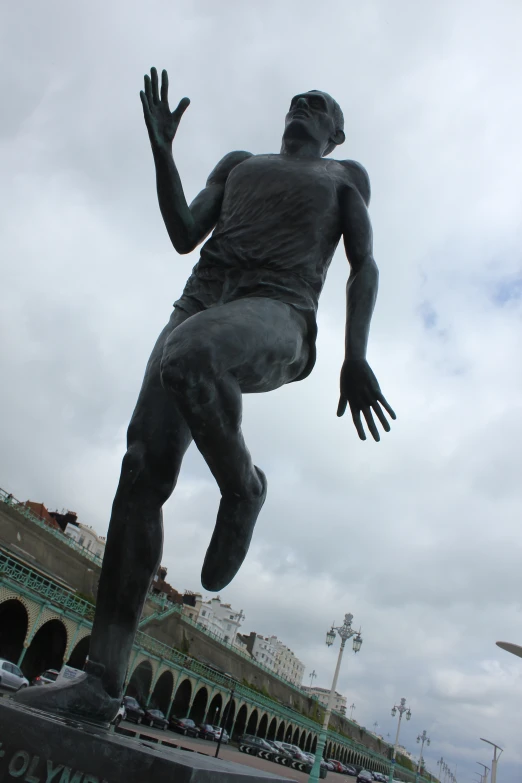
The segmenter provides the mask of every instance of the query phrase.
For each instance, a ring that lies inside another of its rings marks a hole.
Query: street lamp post
[[[229,699],[226,705],[224,712],[222,716],[221,727],[221,731],[218,738],[217,745],[215,753],[215,758],[218,758],[222,740],[223,732],[226,731],[226,728],[233,699],[234,698],[236,685],[238,684],[236,680],[230,677],[231,687],[229,694]]]
[[[484,783],[488,783],[488,777],[489,767],[488,767],[480,762],[475,762],[484,768],[484,772],[483,777]]]
[[[444,760],[442,756],[437,762],[437,766],[439,766],[439,783],[442,783],[443,776],[443,772]]]
[[[422,734],[418,735],[417,739],[417,743],[421,743],[421,747],[420,751],[419,760],[416,772],[415,783],[417,783],[420,772],[423,753],[424,743],[428,746],[430,745],[431,741],[427,734],[426,730],[423,730]]]
[[[326,642],[327,646],[331,646],[335,640],[336,632],[341,639],[341,643],[338,658],[322,726],[317,743],[314,762],[309,777],[309,783],[316,783],[319,781],[324,748],[326,743],[329,721],[332,709],[344,648],[347,640],[354,636],[353,645],[353,649],[356,654],[360,650],[362,643],[362,638],[359,631],[355,631],[351,626],[353,618],[353,614],[345,614],[344,622],[341,627],[333,627],[326,633]]]
[[[350,720],[352,720],[353,714],[353,712],[356,708],[355,702],[350,705]]]
[[[399,711],[399,716],[395,742],[393,748],[389,777],[389,783],[392,783],[396,754],[398,743],[401,724],[403,714],[406,713],[406,720],[411,720],[411,710],[406,705],[406,699],[401,697],[400,705],[394,705],[391,712],[393,718]]]
[[[503,749],[499,746],[492,742],[483,738],[479,738],[483,741],[494,746],[494,757],[492,761],[491,774],[491,783],[496,783],[497,763],[499,758],[503,751]],[[497,758],[497,750],[501,751],[500,752]]]

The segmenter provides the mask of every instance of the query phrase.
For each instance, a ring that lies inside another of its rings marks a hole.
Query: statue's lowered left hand
[[[396,419],[396,415],[382,394],[377,380],[367,361],[363,359],[345,359],[341,370],[340,385],[340,395],[337,416],[342,417],[349,403],[354,424],[360,439],[367,440],[361,417],[362,412],[368,428],[375,441],[380,441],[380,436],[372,412],[376,415],[383,428],[386,432],[390,431],[390,425],[382,409],[384,408],[392,420]]]

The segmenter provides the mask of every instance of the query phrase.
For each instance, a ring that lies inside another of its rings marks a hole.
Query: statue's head
[[[337,102],[327,93],[317,90],[313,90],[308,92],[299,94],[293,98],[285,120],[285,126],[284,139],[297,138],[315,140],[319,145],[323,156],[329,154],[338,145],[345,141],[343,112]]]

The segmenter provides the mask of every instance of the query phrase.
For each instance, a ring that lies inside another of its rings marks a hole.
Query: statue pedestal
[[[244,783],[289,783],[288,778],[283,778],[242,765],[161,744],[128,738],[80,721],[65,719],[19,705],[6,697],[0,700],[0,782],[18,778],[26,783],[150,783]]]

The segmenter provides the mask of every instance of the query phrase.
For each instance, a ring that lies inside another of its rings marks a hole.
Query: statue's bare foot
[[[111,697],[104,689],[101,677],[105,668],[101,665],[88,661],[85,672],[73,680],[68,682],[27,688],[17,692],[13,697],[16,702],[30,707],[64,717],[74,718],[89,721],[108,726],[116,715],[121,703],[121,699]]]
[[[217,519],[212,538],[206,553],[201,575],[202,586],[207,590],[217,592],[229,584],[239,570],[248,551],[253,532],[258,516],[265,501],[267,489],[267,482],[266,477],[260,469],[255,467],[262,486],[261,495],[246,497],[239,497],[235,495],[223,496],[220,503]]]

